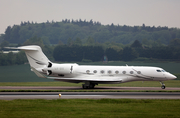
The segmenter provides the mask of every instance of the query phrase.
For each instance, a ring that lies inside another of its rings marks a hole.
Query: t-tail
[[[42,69],[47,67],[51,67],[52,65],[51,61],[48,59],[42,51],[41,47],[36,45],[31,45],[29,46],[23,46],[15,48],[8,47],[10,48],[8,49],[19,49],[25,51],[25,53],[26,55],[32,70],[34,71],[35,70],[42,71]]]

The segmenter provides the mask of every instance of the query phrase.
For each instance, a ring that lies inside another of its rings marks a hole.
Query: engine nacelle
[[[61,75],[61,74],[65,75],[73,73],[74,66],[79,66],[76,64],[54,64],[53,62],[52,67],[48,68],[45,69],[48,71],[53,73],[51,74],[57,74]]]

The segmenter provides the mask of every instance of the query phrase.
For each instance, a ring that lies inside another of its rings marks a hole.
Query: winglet
[[[46,76],[38,72],[35,68],[31,67],[31,68],[36,75],[41,78],[48,78]]]

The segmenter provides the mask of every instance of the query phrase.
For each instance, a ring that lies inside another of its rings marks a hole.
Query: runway
[[[105,98],[118,99],[125,99],[123,98],[130,99],[180,99],[180,92],[0,92],[0,99],[2,100],[6,100],[23,99],[101,99]],[[58,95],[60,94],[61,96]]]
[[[137,91],[167,91],[165,90],[173,91],[177,90],[180,91],[180,88],[170,87],[166,87],[166,89],[161,89],[161,87],[110,87],[102,86],[98,86],[93,89],[83,89],[86,90],[115,90],[124,91],[128,90]],[[49,86],[50,87],[44,86],[46,87],[40,86],[42,87],[30,86],[0,86],[0,90],[83,90],[82,87],[61,87],[63,86],[59,87]]]
[[[162,92],[167,90],[172,91],[180,91],[180,88],[167,87],[166,89],[162,89],[159,87],[102,87],[98,86],[100,87],[95,87],[95,89],[83,89],[86,90],[98,90],[107,91],[105,90],[111,91],[116,90],[120,92],[117,92],[0,92],[0,99],[3,100],[23,99],[102,99],[104,98],[121,99],[125,98],[130,99],[180,99],[180,92]],[[16,86],[0,86],[0,90],[84,90],[80,87],[36,87]],[[132,91],[163,91],[161,92],[121,92],[122,91],[127,91],[125,90]],[[61,97],[59,97],[59,94],[61,94]]]

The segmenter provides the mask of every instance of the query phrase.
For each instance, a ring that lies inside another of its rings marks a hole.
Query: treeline
[[[82,44],[81,40],[78,38],[73,41],[72,39],[68,39],[67,44],[59,43],[59,45],[45,45],[42,38],[35,36],[34,36],[24,42],[22,45],[37,45],[41,46],[42,49],[45,54],[51,60],[66,62],[76,61],[80,62],[81,61],[88,61],[86,62],[95,61],[103,61],[105,56],[109,61],[131,61],[136,60],[145,61],[150,59],[154,59],[172,61],[180,61],[180,39],[175,39],[171,40],[168,46],[155,46],[151,47],[145,46],[138,40],[135,40],[131,45],[123,46],[116,43],[111,43],[97,44],[95,43],[93,38],[89,37],[86,44]],[[0,65],[22,64],[26,61],[27,63],[27,60],[23,58],[26,56],[21,54],[23,53],[17,54],[2,54],[1,52],[0,57]],[[0,44],[2,50],[7,50],[4,47],[12,46],[7,42],[5,41]],[[21,59],[18,59],[22,56],[24,61],[21,61]],[[20,45],[15,45],[18,46],[22,46]]]
[[[103,60],[104,52],[103,48],[98,46],[72,46],[70,47],[66,45],[62,46],[56,46],[53,52],[53,56],[56,62],[57,61],[68,62],[75,61],[79,62],[84,61],[99,61]]]
[[[16,54],[14,54],[11,52],[7,54],[1,53],[0,54],[0,66],[14,65],[18,65],[23,64],[27,62],[27,59],[24,52],[20,52]]]
[[[71,46],[63,45],[56,46],[53,52],[53,56],[56,61],[100,61],[104,61],[104,57],[107,57],[108,61],[134,61],[132,60],[141,61],[157,60],[174,61],[180,61],[180,39],[176,39],[172,40],[169,46],[154,47],[154,48],[143,47],[141,43],[137,40],[130,46],[128,46],[124,48],[121,50],[116,50],[113,48],[106,48],[104,51],[103,48],[100,46],[79,46],[75,45]]]
[[[128,47],[124,48],[124,50],[123,51],[119,51],[115,50],[112,48],[108,48],[104,51],[102,47],[96,46],[95,47],[91,46],[75,46],[69,47],[66,45],[64,46],[59,46],[55,47],[54,51],[53,52],[53,56],[55,60],[56,61],[67,62],[65,61],[70,62],[75,61],[79,62],[83,61],[84,62],[89,62],[106,61],[122,61],[120,60],[127,61],[131,61],[136,58],[138,57],[138,53],[132,48]],[[105,60],[103,59],[106,58]]]
[[[45,23],[23,22],[22,21],[20,25],[8,26],[6,30],[5,29],[5,34],[1,34],[0,36],[0,40],[8,41],[10,43],[23,44],[24,42],[32,37],[36,36],[42,38],[44,44],[46,45],[64,43],[62,44],[67,44],[70,38],[73,42],[77,39],[79,39],[84,46],[88,41],[89,36],[90,37],[94,40],[94,44],[111,43],[116,43],[125,45],[130,44],[132,44],[135,40],[139,40],[143,45],[151,47],[154,46],[168,45],[172,39],[180,38],[180,29],[174,28],[162,27],[158,27],[152,26],[154,27],[147,26],[144,24],[141,26],[133,26],[135,27],[124,25],[122,26],[118,25],[114,25],[113,23],[110,25],[103,25],[99,22],[96,22],[92,20],[88,21],[79,19],[80,20],[71,20],[65,19],[60,22],[48,21]]]
[[[107,48],[103,48],[103,46],[81,45],[66,45],[48,46],[43,44],[42,39],[37,37],[33,37],[28,40],[23,44],[26,45],[37,45],[41,46],[43,51],[51,61],[72,62],[82,62],[80,61],[87,62],[108,61],[148,61],[152,60],[167,61],[180,61],[180,39],[175,39],[170,42],[169,46],[164,46],[149,48],[151,47],[145,47],[137,40],[134,41],[130,46],[126,46],[122,49],[120,50],[116,48],[111,47]],[[21,53],[13,54],[12,52],[7,54],[0,53],[0,66],[10,65],[19,64],[23,64],[27,62],[26,56],[25,56],[24,52],[19,52]]]

